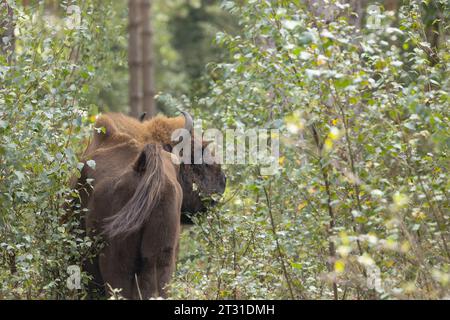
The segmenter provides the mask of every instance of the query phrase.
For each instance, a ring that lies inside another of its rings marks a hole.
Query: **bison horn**
[[[185,124],[184,128],[190,132],[192,132],[193,126],[193,120],[191,116],[188,112],[182,111],[180,111],[183,115],[185,119]]]
[[[143,122],[145,119],[147,113],[145,112],[144,112],[140,115],[139,120],[141,122]]]

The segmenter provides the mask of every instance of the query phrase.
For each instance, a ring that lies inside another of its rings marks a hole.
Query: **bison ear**
[[[146,151],[142,151],[136,161],[133,166],[134,171],[135,171],[140,174],[144,173],[146,168],[147,156],[145,152]]]

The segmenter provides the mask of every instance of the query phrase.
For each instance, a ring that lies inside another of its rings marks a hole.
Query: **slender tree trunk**
[[[152,117],[156,115],[156,107],[154,99],[155,92],[154,79],[154,69],[153,46],[153,32],[150,19],[151,7],[151,0],[141,0],[142,30],[141,29],[142,51],[142,56],[143,64],[142,75],[143,83],[142,81],[143,101],[143,112],[147,112],[147,116]]]
[[[392,11],[397,12],[399,8],[400,4],[398,0],[385,0],[384,3],[384,7],[386,11]]]
[[[365,15],[365,13],[367,5],[367,0],[350,0],[349,3],[352,9],[352,10],[356,15],[357,16],[353,15],[350,17],[350,22],[359,29],[361,30],[363,27],[363,23]]]
[[[5,56],[8,63],[11,64],[14,59],[15,43],[15,38],[14,31],[15,27],[14,14],[13,9],[9,5],[6,0],[0,0],[0,50],[1,54]]]
[[[128,53],[129,75],[129,93],[130,115],[135,117],[139,117],[142,111],[142,97],[141,90],[142,76],[141,72],[142,68],[142,56],[140,31],[141,29],[141,18],[139,0],[129,0],[128,4],[129,8],[129,34]]]

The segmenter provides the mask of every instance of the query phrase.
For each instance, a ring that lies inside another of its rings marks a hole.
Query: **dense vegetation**
[[[449,10],[447,1],[404,1],[392,12],[381,7],[364,17],[361,27],[355,21],[352,6],[334,1],[316,8],[307,1],[224,1],[221,8],[210,1],[155,1],[153,10],[156,38],[158,109],[170,114],[178,107],[190,109],[213,128],[276,128],[280,130],[280,170],[274,176],[264,176],[257,165],[225,165],[228,181],[227,192],[219,205],[183,232],[177,271],[171,285],[171,298],[369,299],[446,298],[450,297],[449,144]],[[83,236],[76,216],[64,217],[64,202],[72,192],[67,181],[81,169],[78,157],[98,112],[110,110],[127,111],[126,6],[116,1],[63,1],[51,10],[43,3],[13,5],[16,27],[16,48],[12,60],[0,55],[0,298],[85,298],[84,290],[69,290],[66,285],[67,269],[97,249],[97,241]],[[80,15],[66,14],[69,5],[77,5]]]

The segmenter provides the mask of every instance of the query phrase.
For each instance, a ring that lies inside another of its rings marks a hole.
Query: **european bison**
[[[171,135],[174,130],[182,128],[192,131],[192,119],[189,114],[183,113],[184,117],[169,118],[161,116],[145,121],[140,121],[118,113],[109,113],[99,117],[95,125],[96,130],[83,156],[83,161],[95,160],[95,169],[85,164],[76,185],[79,192],[82,208],[89,208],[84,221],[86,230],[89,235],[103,235],[106,244],[94,261],[86,264],[85,268],[93,277],[91,289],[109,284],[113,288],[122,288],[121,294],[126,298],[135,299],[166,295],[165,286],[169,281],[175,266],[179,236],[181,212],[191,213],[204,212],[206,208],[203,202],[203,197],[215,193],[222,194],[225,188],[225,178],[219,164],[175,164],[173,160],[174,154],[170,153],[175,143],[171,139]],[[192,143],[193,147],[204,148],[205,144]]]

